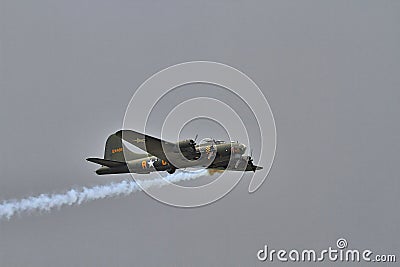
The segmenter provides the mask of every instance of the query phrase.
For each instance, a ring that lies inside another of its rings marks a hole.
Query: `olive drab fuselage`
[[[246,146],[238,142],[232,142],[228,143],[220,140],[216,140],[208,138],[202,140],[200,144],[196,144],[195,140],[189,139],[176,142],[169,142],[155,137],[131,130],[121,130],[108,137],[105,145],[104,158],[87,158],[87,161],[103,166],[95,172],[100,175],[107,174],[132,173],[147,174],[156,171],[166,171],[171,174],[177,169],[192,168],[205,168],[215,170],[252,171],[260,170],[262,167],[254,165],[251,156],[243,156],[246,150]],[[122,141],[127,142],[146,152],[141,154],[131,151]]]
[[[246,147],[242,144],[235,142],[231,143],[209,144],[201,144],[196,146],[196,150],[201,157],[191,160],[187,160],[187,164],[179,167],[177,168],[199,167],[222,169],[222,168],[226,162],[233,162],[228,167],[239,170],[245,170],[248,163],[247,157],[241,157],[245,151]],[[147,174],[156,171],[167,171],[172,172],[178,167],[175,166],[167,160],[163,160],[153,156],[149,156],[138,159],[127,161],[125,166],[109,167],[103,166],[95,172],[98,174],[106,174],[129,173]]]

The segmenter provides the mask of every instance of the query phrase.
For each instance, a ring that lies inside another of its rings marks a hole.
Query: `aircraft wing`
[[[150,154],[162,159],[166,160],[167,158],[164,152],[163,145],[166,147],[175,145],[174,144],[154,137],[137,132],[130,130],[120,130],[115,134],[124,140],[134,145],[142,150],[147,152]]]
[[[154,137],[137,132],[130,130],[120,130],[115,134],[124,140],[134,145],[139,148],[156,157],[167,161],[168,159],[165,153],[168,153],[168,157],[173,156],[174,158],[174,154],[179,153],[179,147],[178,143],[173,143],[159,139],[159,138]],[[181,153],[185,154],[185,150]],[[189,144],[193,145],[194,148],[194,144]]]

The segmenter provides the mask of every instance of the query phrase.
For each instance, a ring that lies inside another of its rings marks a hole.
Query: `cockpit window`
[[[223,144],[226,142],[222,140],[215,140],[210,138],[206,138],[202,140],[201,143],[208,144]]]

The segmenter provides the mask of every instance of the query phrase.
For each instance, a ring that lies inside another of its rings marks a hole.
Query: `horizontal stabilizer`
[[[101,165],[109,167],[115,167],[120,166],[126,164],[125,162],[116,161],[112,160],[109,160],[97,158],[87,158],[86,160],[90,162],[92,162]]]

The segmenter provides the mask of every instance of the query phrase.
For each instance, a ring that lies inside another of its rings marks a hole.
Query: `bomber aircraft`
[[[221,171],[225,170],[236,171],[254,171],[262,169],[262,167],[254,165],[251,156],[244,156],[246,149],[245,145],[235,141],[227,142],[210,138],[204,139],[200,144],[196,144],[195,140],[190,139],[177,142],[168,142],[155,137],[130,130],[121,130],[108,137],[105,147],[104,159],[98,158],[88,158],[86,160],[103,166],[96,170],[97,175],[129,173],[147,174],[156,171],[166,171],[171,174],[177,169],[188,168],[205,168],[210,170]],[[122,140],[123,140],[137,147],[147,153],[139,154],[129,150]]]

